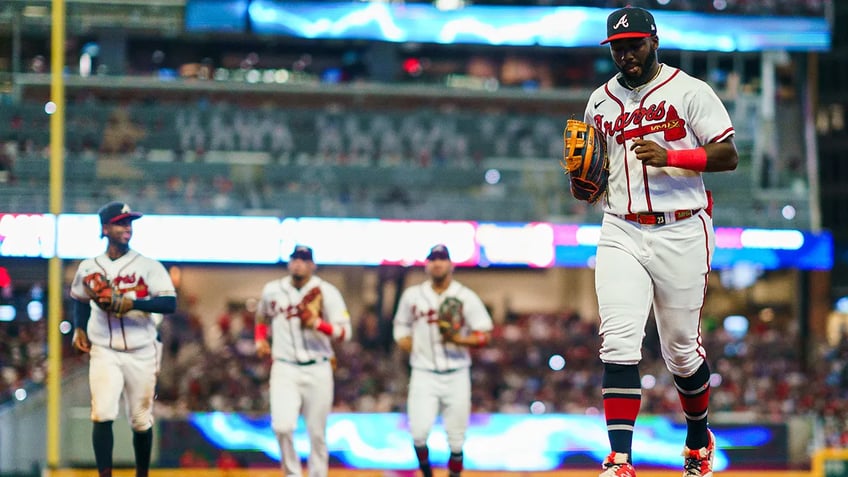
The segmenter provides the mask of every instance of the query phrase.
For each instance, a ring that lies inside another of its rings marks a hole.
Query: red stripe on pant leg
[[[638,415],[640,409],[641,401],[641,397],[627,398],[621,398],[605,397],[603,401],[605,416],[607,420],[618,420],[635,421]]]

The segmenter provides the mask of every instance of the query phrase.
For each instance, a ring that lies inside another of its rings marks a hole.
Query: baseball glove
[[[107,311],[111,308],[113,289],[111,284],[104,274],[96,272],[88,275],[83,278],[83,285],[88,296],[100,308]]]
[[[572,195],[577,199],[591,203],[597,202],[606,190],[609,176],[608,160],[606,152],[606,143],[603,139],[602,134],[593,126],[579,120],[569,119],[563,133],[564,146],[563,153],[563,159],[559,162],[570,178],[570,186]]]
[[[103,310],[117,314],[119,317],[131,309],[133,305],[133,301],[120,293],[102,273],[97,272],[87,275],[83,280],[83,284],[87,295],[95,302],[97,306]]]
[[[311,328],[316,321],[321,318],[322,295],[320,287],[316,286],[311,289],[306,293],[301,301],[297,306],[298,312],[298,316],[300,317],[302,326]]]
[[[453,337],[457,334],[462,325],[462,313],[463,305],[462,301],[455,297],[446,297],[439,307],[437,320],[438,328],[443,338],[447,342],[452,341]]]

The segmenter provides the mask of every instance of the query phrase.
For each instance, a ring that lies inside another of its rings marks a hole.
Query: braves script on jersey
[[[685,169],[665,167],[661,168],[644,166],[630,149],[632,139],[641,138],[652,141],[667,149],[690,149],[725,140],[733,135],[734,131],[729,115],[718,97],[708,85],[678,69],[662,64],[657,76],[643,86],[632,90],[625,88],[614,78],[594,91],[587,105],[584,121],[597,127],[607,138],[610,175],[605,211],[618,215],[639,212],[666,212],[683,209],[699,209],[707,207],[708,201],[701,173]]]
[[[118,259],[113,261],[105,254],[82,261],[78,268],[70,290],[71,296],[75,299],[83,301],[89,300],[84,287],[83,278],[89,274],[99,272],[105,275],[118,292],[133,300],[150,298],[160,296],[175,296],[175,289],[167,271],[161,263],[131,250]],[[132,309],[121,317],[101,309],[92,301],[91,306],[91,316],[86,329],[88,337],[92,344],[122,351],[135,350],[154,344],[157,334],[156,325],[150,313]]]
[[[437,325],[438,310],[444,298],[450,296],[458,298],[462,303],[464,324],[458,332],[466,334],[469,330],[480,331],[490,331],[493,327],[490,316],[483,303],[475,293],[460,283],[454,280],[440,297],[432,288],[432,284],[429,280],[419,285],[408,288],[402,295],[399,303],[394,325],[394,336],[397,341],[398,337],[413,335],[413,347],[410,357],[411,368],[436,371],[441,371],[471,367],[471,357],[467,347],[444,343]]]
[[[294,288],[290,277],[275,280],[265,285],[259,305],[258,312],[272,320],[271,332],[273,337],[272,354],[274,359],[293,363],[304,362],[333,357],[333,351],[330,337],[316,330],[303,328],[297,307],[309,291],[316,287],[320,287],[322,298],[322,319],[343,328],[343,335],[350,336],[350,321],[349,314],[340,291],[334,286],[314,275],[301,289]]]

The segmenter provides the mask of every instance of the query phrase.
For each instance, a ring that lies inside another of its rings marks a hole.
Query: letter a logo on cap
[[[616,30],[620,27],[629,28],[629,22],[628,24],[627,14],[624,14],[613,27],[614,30]]]

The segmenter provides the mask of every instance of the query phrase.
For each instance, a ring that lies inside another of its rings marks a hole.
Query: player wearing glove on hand
[[[170,314],[176,310],[176,293],[168,272],[160,262],[143,256],[129,247],[132,231],[132,222],[142,216],[123,203],[113,202],[100,208],[101,236],[107,238],[107,249],[102,255],[81,261],[70,288],[70,296],[75,299],[73,313],[75,325],[73,347],[90,354],[89,375],[94,454],[100,477],[112,476],[113,433],[111,424],[118,415],[120,403],[124,401],[133,433],[133,446],[136,458],[136,477],[147,477],[152,448],[153,402],[161,348],[152,314]]]
[[[604,459],[601,477],[635,477],[632,455],[632,440],[641,400],[641,375],[638,367],[646,324],[651,312],[656,320],[663,358],[677,389],[687,429],[683,451],[683,477],[712,477],[716,438],[708,428],[710,372],[701,341],[700,323],[715,244],[711,196],[705,188],[702,173],[735,170],[739,158],[733,141],[734,131],[728,112],[710,86],[674,67],[658,62],[658,29],[650,12],[640,8],[628,7],[616,10],[607,17],[607,42],[619,73],[591,94],[582,120],[594,128],[595,142],[588,137],[584,144],[595,145],[595,153],[605,148],[609,172],[603,204],[604,215],[597,247],[595,284],[599,306],[601,343],[600,358],[603,364],[602,398],[611,453]],[[570,136],[571,124],[567,125],[565,135]],[[571,149],[566,136],[566,151]]]
[[[447,247],[439,243],[431,249],[426,259],[425,270],[429,279],[420,284],[409,287],[402,293],[394,319],[393,328],[394,338],[400,349],[410,354],[411,373],[408,392],[407,411],[409,426],[422,475],[428,477],[433,475],[426,442],[437,417],[441,412],[450,450],[450,457],[447,465],[450,477],[458,477],[463,469],[463,447],[471,410],[470,348],[488,344],[493,326],[492,318],[481,300],[474,291],[453,279],[453,267]]]
[[[316,266],[311,247],[297,245],[291,254],[287,267],[290,275],[265,284],[256,312],[255,339],[257,354],[262,357],[270,355],[273,359],[270,378],[270,400],[272,428],[277,438],[281,453],[281,467],[286,477],[302,476],[302,464],[294,446],[294,435],[299,415],[303,414],[310,441],[310,452],[307,464],[309,477],[328,477],[329,454],[326,442],[327,419],[332,407],[334,390],[333,371],[334,353],[332,342],[351,340],[350,317],[342,296],[336,287],[315,275]]]

